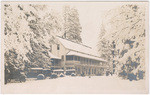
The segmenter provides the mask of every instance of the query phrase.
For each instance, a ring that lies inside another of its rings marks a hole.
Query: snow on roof
[[[49,56],[54,59],[62,59],[58,57],[49,52]]]
[[[52,70],[55,71],[65,71],[62,69],[55,69],[57,70]]]
[[[65,47],[68,49],[76,51],[83,53],[88,54],[95,56],[99,56],[96,51],[94,51],[91,47],[81,44],[75,42],[62,38],[58,36],[57,37],[59,40],[64,46]]]
[[[107,61],[102,59],[98,57],[93,56],[81,53],[73,51],[71,51],[66,55],[74,55],[86,58],[93,59],[95,60],[107,62]]]
[[[67,69],[69,70],[65,70],[68,71],[75,71],[75,69]]]
[[[42,69],[46,71],[51,69],[44,69]]]
[[[44,68],[31,68],[31,70],[42,70]]]

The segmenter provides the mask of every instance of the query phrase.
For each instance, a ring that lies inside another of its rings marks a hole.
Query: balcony
[[[51,68],[62,68],[62,66],[58,65],[55,65],[51,66]]]
[[[68,60],[64,63],[67,65],[73,65],[80,64],[80,61],[70,60]]]
[[[106,66],[98,64],[89,63],[83,62],[72,60],[67,60],[65,63],[66,66],[69,66],[74,67],[75,65],[88,67],[103,68],[108,68],[108,66]]]

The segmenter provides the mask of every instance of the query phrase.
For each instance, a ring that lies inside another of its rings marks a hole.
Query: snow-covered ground
[[[84,94],[89,93],[147,93],[146,90],[144,83],[145,84],[144,80],[136,81],[122,80],[121,79],[114,76],[107,76],[109,77],[103,76],[92,76],[91,78],[87,77],[72,77],[66,76],[68,77],[59,78],[55,79],[51,79],[39,80],[28,81],[24,83],[12,83],[8,84],[3,87],[6,90],[3,90],[3,93],[20,93],[18,94],[25,93],[45,93],[43,94],[50,93],[86,93]]]

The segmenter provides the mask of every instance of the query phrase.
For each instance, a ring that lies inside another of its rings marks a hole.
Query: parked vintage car
[[[28,74],[27,72],[27,77],[30,78],[35,78],[40,74],[42,74],[46,77],[51,75],[52,71],[50,69],[36,68],[30,68]]]
[[[76,76],[76,74],[74,73],[72,73],[71,76]]]
[[[63,74],[64,74],[64,70],[62,69],[56,69],[51,71],[53,72],[51,73],[54,73],[58,75],[62,73]]]
[[[44,74],[40,74],[37,76],[37,80],[41,80],[45,79],[45,78]]]
[[[27,72],[27,77],[30,78],[35,78],[40,74],[42,74],[43,68],[30,68],[28,74]]]
[[[70,74],[75,73],[75,69],[67,69],[66,71],[66,75],[72,75]]]
[[[60,77],[64,77],[66,76],[62,73],[58,76]]]
[[[58,78],[58,75],[56,73],[52,73],[50,76],[51,79]]]
[[[47,77],[51,75],[52,74],[52,70],[48,69],[43,69],[42,75],[43,73],[45,77]]]

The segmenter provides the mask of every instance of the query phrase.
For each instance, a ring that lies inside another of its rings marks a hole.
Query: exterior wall
[[[107,63],[99,61],[93,60],[94,59],[82,58],[80,56],[80,60],[75,60],[75,58],[72,59],[74,60],[66,60],[66,54],[71,50],[66,49],[58,40],[58,43],[53,45],[52,46],[52,52],[51,50],[52,54],[55,54],[53,55],[57,56],[61,58],[61,62],[60,60],[58,67],[55,68],[58,69],[64,69],[64,73],[67,69],[75,69],[76,74],[79,75],[104,75],[106,73],[107,69],[108,68],[104,65],[106,64],[107,64]],[[59,43],[59,50],[57,50],[57,46]]]
[[[60,69],[65,68],[65,63],[66,57],[65,59],[67,52],[69,52],[68,48],[67,50],[58,40],[58,43],[57,44],[53,44],[52,46],[52,50],[51,53],[56,56],[61,58],[61,61],[59,63],[59,67]],[[57,46],[59,43],[59,49],[58,51]],[[63,60],[62,57],[62,56],[64,56]],[[57,66],[57,68],[58,68],[58,67]]]
[[[58,44],[57,44],[52,45],[52,54],[54,54],[56,56],[60,57],[61,59],[62,55],[65,55],[67,51],[67,50],[59,41],[58,43]],[[59,44],[60,48],[59,49],[58,51],[57,49],[57,45]]]
[[[62,68],[61,65],[61,60],[59,59],[50,59],[53,61],[51,67],[52,70],[57,69],[61,69]]]

